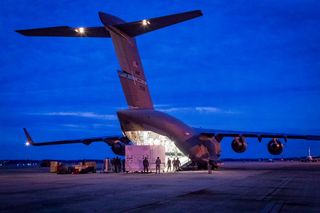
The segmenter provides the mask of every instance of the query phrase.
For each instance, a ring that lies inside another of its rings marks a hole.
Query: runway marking
[[[259,200],[264,201],[264,200],[269,201],[266,205],[260,212],[263,213],[280,212],[285,203],[286,202],[280,201],[273,201],[271,200],[275,194],[276,194],[286,186],[293,178],[291,177],[287,177],[287,178],[283,180],[277,185],[261,197]]]
[[[259,200],[270,200],[274,194],[278,193],[279,191],[283,189],[285,185],[287,185],[292,179],[291,177],[287,177],[287,178],[283,180],[277,185],[265,194],[262,196],[261,196]]]
[[[284,204],[284,202],[269,202],[261,211],[261,213],[275,213],[280,212],[280,211]]]

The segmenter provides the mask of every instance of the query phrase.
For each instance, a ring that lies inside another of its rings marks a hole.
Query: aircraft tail
[[[153,108],[152,102],[144,72],[134,37],[146,33],[168,26],[194,18],[202,15],[201,10],[196,10],[187,12],[171,15],[148,19],[141,20],[127,23],[119,18],[112,15],[101,12],[99,12],[99,16],[104,26],[102,27],[80,27],[76,28],[67,26],[61,26],[45,28],[41,28],[20,30],[15,31],[26,36],[51,36],[74,37],[98,37],[107,38],[111,37],[114,45],[121,69],[118,73],[129,108]]]
[[[114,16],[100,12],[98,13],[101,20],[112,39],[121,69],[118,73],[120,80],[129,108],[143,108],[152,109],[153,105],[143,68],[136,43],[135,38],[133,37],[146,33],[171,25],[191,19],[202,15],[201,11],[197,10],[188,12],[155,18],[147,19],[126,23],[122,20]]]

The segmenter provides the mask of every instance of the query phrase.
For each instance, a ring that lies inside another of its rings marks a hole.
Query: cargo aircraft
[[[94,142],[104,142],[109,145],[115,154],[121,155],[125,155],[125,147],[129,145],[154,144],[160,144],[165,146],[166,154],[179,153],[187,157],[192,161],[205,164],[209,162],[214,163],[218,161],[220,157],[221,148],[220,144],[224,138],[231,138],[231,146],[234,151],[238,153],[242,153],[246,150],[247,146],[246,138],[256,138],[260,142],[265,138],[269,139],[267,146],[268,151],[274,155],[278,155],[282,153],[284,146],[281,140],[286,142],[289,139],[320,140],[320,135],[312,135],[240,131],[218,130],[213,129],[209,130],[194,128],[171,116],[163,112],[155,110],[150,94],[146,78],[137,47],[135,37],[161,28],[201,16],[202,12],[199,10],[195,10],[182,13],[131,22],[126,22],[119,18],[99,11],[99,17],[103,25],[98,27],[75,27],[63,26],[18,30],[15,31],[26,36],[51,36],[74,37],[92,37],[111,38],[113,43],[118,60],[121,68],[118,73],[124,94],[128,105],[128,109],[118,111],[117,114],[123,135],[110,137],[108,136],[70,140],[63,140],[47,142],[34,142],[24,127],[24,132],[27,138],[27,145],[39,146],[82,143],[88,145]]]

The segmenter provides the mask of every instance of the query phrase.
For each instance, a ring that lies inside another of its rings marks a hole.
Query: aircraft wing
[[[70,37],[110,37],[110,35],[108,31],[103,27],[83,27],[75,28],[67,26],[56,26],[58,27],[39,28],[20,30],[16,30],[16,32],[26,36],[51,36]]]
[[[294,139],[315,140],[320,140],[320,135],[313,135],[295,134],[275,133],[256,132],[238,131],[215,130],[211,130],[197,129],[200,133],[200,137],[215,137],[221,140],[225,137],[240,137],[257,138],[260,143],[263,138],[274,138],[281,139],[281,138],[287,141],[287,139]]]
[[[72,140],[51,141],[49,142],[34,142],[25,127],[24,129],[23,129],[27,139],[26,145],[39,146],[53,145],[68,144],[72,144],[81,143],[86,145],[90,145],[93,142],[104,142],[108,144],[109,146],[113,146],[115,144],[121,141],[121,142],[129,144],[130,142],[128,139],[122,136],[120,137],[116,136],[112,137],[100,137],[88,138]]]

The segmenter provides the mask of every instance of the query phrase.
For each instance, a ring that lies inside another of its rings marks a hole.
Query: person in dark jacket
[[[168,158],[167,165],[167,172],[171,171],[171,165],[172,163],[170,158]]]
[[[176,171],[179,171],[180,169],[181,164],[179,158],[177,158],[176,163]]]
[[[158,171],[160,175],[160,169],[161,161],[159,157],[158,156],[155,163],[156,165],[156,175]]]
[[[149,162],[146,156],[143,161],[144,173],[148,172],[146,173],[148,173],[149,166]]]

